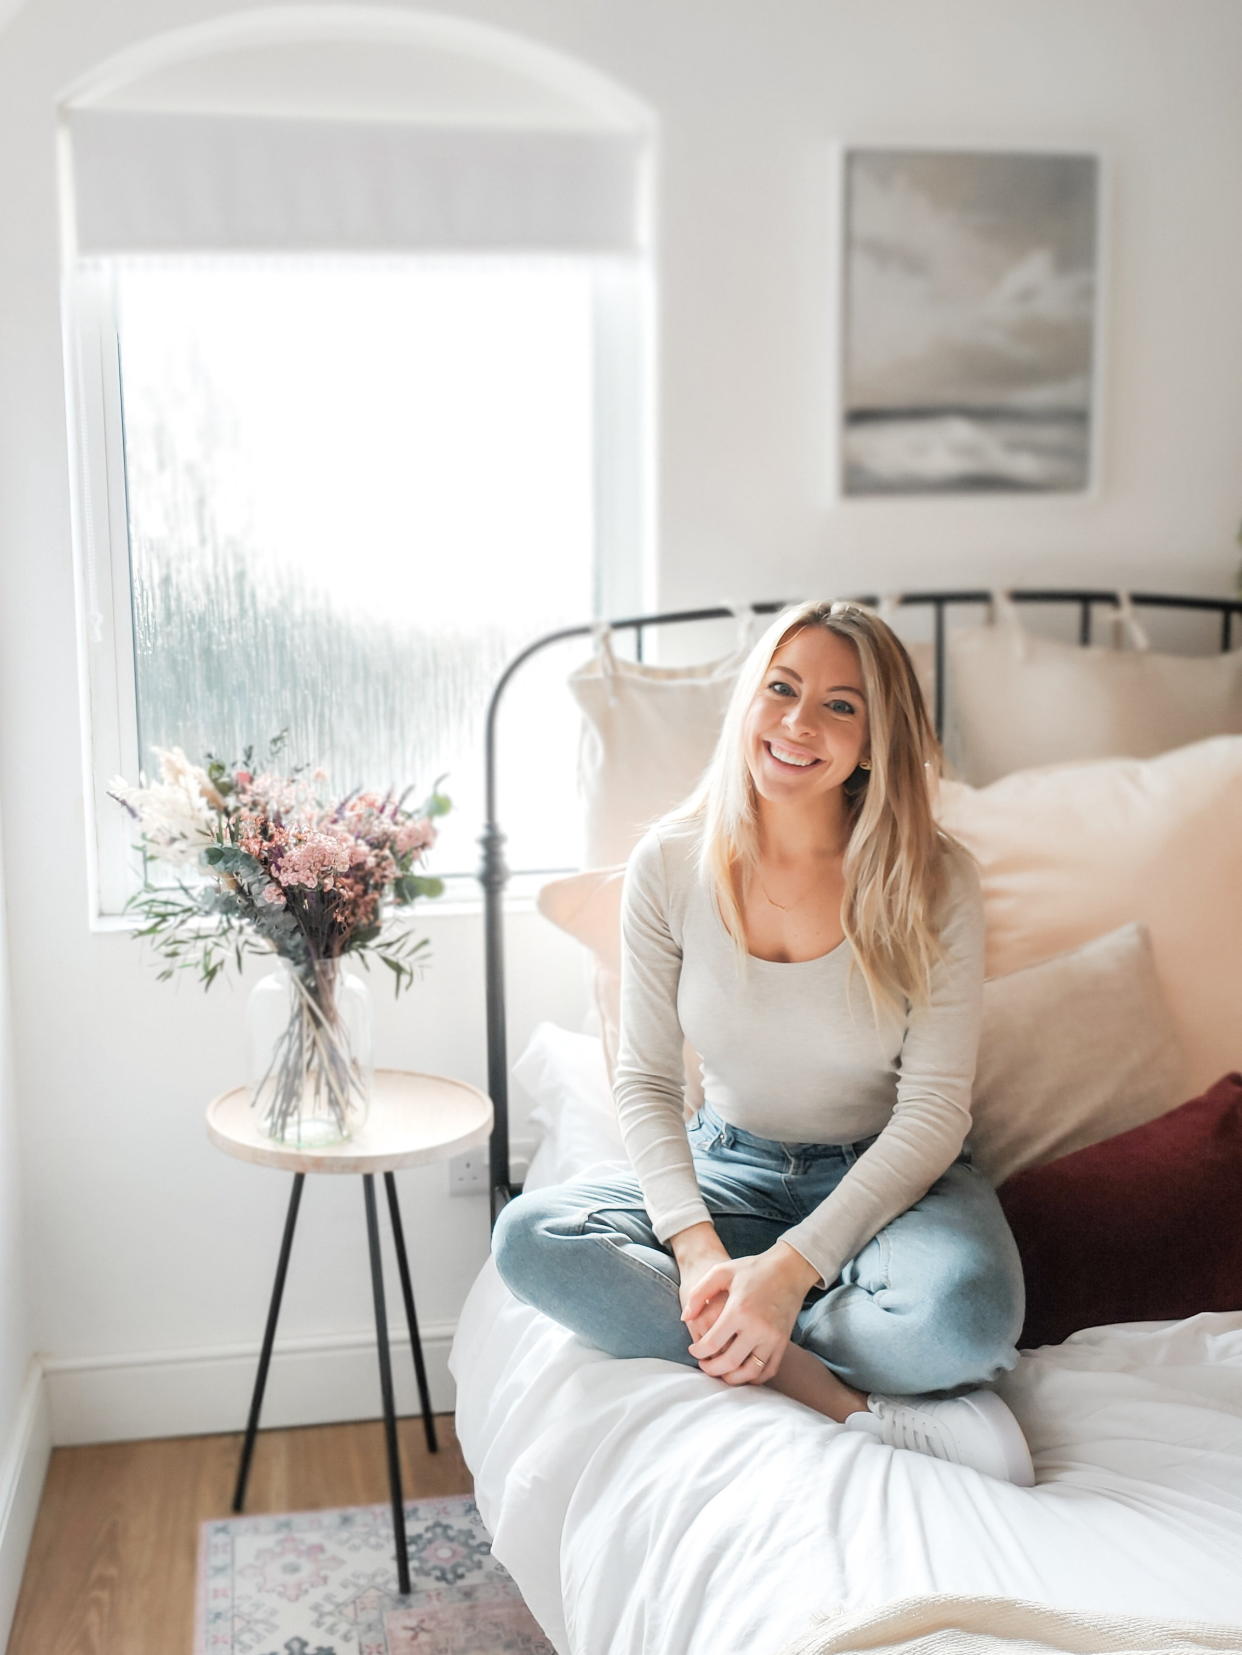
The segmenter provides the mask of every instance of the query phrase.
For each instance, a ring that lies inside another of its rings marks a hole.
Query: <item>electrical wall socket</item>
[[[449,1194],[454,1195],[485,1194],[489,1186],[489,1147],[485,1144],[463,1152],[449,1161]]]
[[[449,1159],[449,1195],[485,1194],[490,1185],[489,1158],[489,1146],[485,1144]],[[523,1183],[529,1166],[531,1151],[526,1145],[511,1145],[510,1174],[515,1185]]]

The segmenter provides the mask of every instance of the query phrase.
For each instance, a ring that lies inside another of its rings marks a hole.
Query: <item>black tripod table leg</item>
[[[389,1208],[404,1300],[405,1310],[422,1412],[426,1442],[429,1452],[438,1452],[438,1445],[421,1342],[418,1329],[412,1285],[401,1215],[399,1207],[394,1174],[390,1170],[385,1176]]]
[[[364,1174],[363,1178],[376,1326],[376,1332],[386,1439],[399,1589],[402,1596],[410,1593],[409,1563],[404,1516],[394,1398],[376,1203],[373,1174]]]
[[[279,1313],[282,1298],[305,1175],[297,1172],[294,1178],[270,1306],[235,1488],[232,1509],[236,1514],[242,1510]]]

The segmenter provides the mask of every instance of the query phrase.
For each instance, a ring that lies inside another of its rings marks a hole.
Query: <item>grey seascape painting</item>
[[[1083,154],[857,149],[845,156],[844,411],[842,489],[847,496],[1081,491],[1088,487],[1093,413],[1092,373],[1097,285],[1098,159]]]

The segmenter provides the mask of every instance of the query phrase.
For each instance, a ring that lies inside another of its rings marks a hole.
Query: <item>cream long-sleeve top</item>
[[[685,1124],[683,1040],[688,1040],[701,1056],[704,1097],[720,1116],[740,1129],[791,1144],[845,1144],[878,1134],[821,1204],[781,1236],[830,1283],[872,1237],[921,1198],[956,1158],[967,1136],[981,1019],[984,943],[982,892],[977,868],[967,852],[954,850],[936,925],[945,956],[933,971],[930,1001],[877,1024],[849,939],[816,960],[784,963],[747,955],[742,972],[707,877],[695,867],[696,825],[677,823],[649,828],[628,859],[622,894],[621,1023],[614,1092],[621,1134],[659,1240],[711,1217],[699,1189]]]

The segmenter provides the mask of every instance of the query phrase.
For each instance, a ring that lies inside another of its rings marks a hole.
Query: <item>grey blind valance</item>
[[[626,133],[435,128],[410,124],[94,110],[68,112],[77,253],[84,255],[180,251],[464,250],[632,253],[642,248],[644,140]]]

